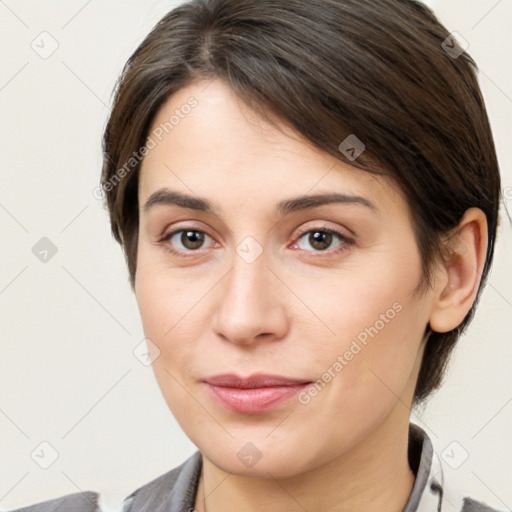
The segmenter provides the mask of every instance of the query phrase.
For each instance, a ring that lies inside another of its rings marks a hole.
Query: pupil
[[[196,231],[185,231],[182,235],[182,241],[183,245],[189,249],[195,249],[201,246],[203,242],[204,238],[203,234]]]
[[[332,238],[331,233],[325,232],[312,232],[310,235],[310,242],[312,246],[320,250],[324,250],[330,245]]]

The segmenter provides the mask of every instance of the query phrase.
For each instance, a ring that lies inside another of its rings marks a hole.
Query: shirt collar
[[[409,462],[416,476],[415,482],[411,493],[403,512],[458,512],[462,510],[464,497],[447,481],[440,458],[433,448],[432,442],[426,432],[416,424],[409,423]]]

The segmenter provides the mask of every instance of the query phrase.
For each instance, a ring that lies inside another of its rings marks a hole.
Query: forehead
[[[387,202],[403,203],[403,198],[389,178],[370,174],[347,164],[313,146],[309,141],[285,124],[279,123],[278,127],[268,123],[246,105],[219,79],[194,83],[178,91],[165,102],[153,120],[149,135],[155,143],[143,160],[139,182],[139,204],[143,203],[156,190],[166,186],[202,196],[217,196],[221,207],[231,201],[257,200],[262,204],[265,199],[277,203],[279,198],[330,190],[342,193],[369,197],[373,203]]]

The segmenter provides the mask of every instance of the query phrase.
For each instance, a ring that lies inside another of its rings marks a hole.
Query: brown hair
[[[413,402],[419,404],[440,386],[451,351],[473,315],[492,261],[499,209],[500,176],[492,134],[472,58],[457,45],[429,8],[413,0],[192,0],[173,9],[161,19],[129,59],[116,85],[112,111],[103,136],[104,162],[101,184],[106,196],[113,236],[121,244],[127,261],[132,289],[135,281],[138,229],[138,174],[152,119],[169,96],[198,79],[222,78],[242,100],[265,117],[272,112],[323,151],[362,170],[392,177],[410,206],[426,286],[431,286],[434,265],[443,255],[443,240],[456,226],[469,207],[481,207],[488,220],[488,248],[477,296],[463,322],[451,332],[438,333],[426,328],[428,337]],[[355,161],[338,147],[352,133],[365,144],[365,150]]]

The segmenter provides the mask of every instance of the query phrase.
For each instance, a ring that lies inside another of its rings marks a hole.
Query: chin
[[[215,447],[207,444],[205,450],[199,448],[204,457],[224,472],[242,476],[249,476],[259,478],[285,478],[292,477],[316,466],[321,464],[320,456],[315,457],[313,453],[309,454],[304,451],[304,443],[283,445],[283,441],[279,439],[268,439],[257,439],[253,442],[234,439],[229,443],[216,443]]]

